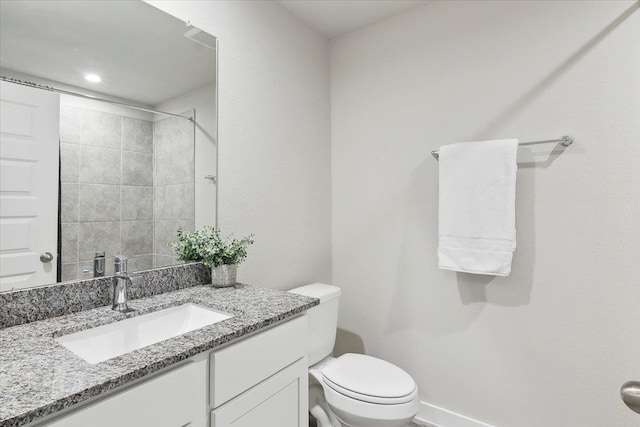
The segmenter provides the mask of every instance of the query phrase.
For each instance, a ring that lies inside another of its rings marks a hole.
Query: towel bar
[[[517,145],[522,146],[533,145],[549,143],[555,143],[559,142],[562,145],[566,147],[570,146],[573,142],[573,138],[565,135],[558,139],[545,140],[525,142],[520,143]],[[437,161],[439,158],[439,150],[432,150],[431,154]]]

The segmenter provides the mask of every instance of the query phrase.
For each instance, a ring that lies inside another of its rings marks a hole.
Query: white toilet
[[[409,374],[391,363],[369,356],[358,354],[346,354],[336,358],[330,356],[335,343],[337,324],[340,288],[325,284],[315,283],[290,290],[289,292],[320,299],[320,304],[307,311],[309,330],[308,354],[309,362],[309,410],[318,422],[318,427],[402,427],[408,424],[418,412],[419,400],[416,383]]]

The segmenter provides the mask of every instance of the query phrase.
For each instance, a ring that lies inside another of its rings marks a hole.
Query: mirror
[[[79,1],[0,2],[1,137],[0,166],[2,181],[0,188],[0,291],[113,274],[114,255],[129,256],[129,272],[179,263],[168,243],[175,239],[178,227],[190,230],[207,225],[216,226],[217,124],[216,38],[143,2]]]

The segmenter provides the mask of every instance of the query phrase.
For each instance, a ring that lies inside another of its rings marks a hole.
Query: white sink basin
[[[233,316],[226,313],[193,304],[186,304],[173,307],[102,326],[59,337],[56,341],[91,364],[95,364],[106,360],[191,331],[228,319]]]

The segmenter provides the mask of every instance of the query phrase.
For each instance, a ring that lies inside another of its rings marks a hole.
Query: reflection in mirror
[[[179,227],[190,230],[205,225],[216,225],[217,122],[216,99],[216,38],[140,1],[117,2],[105,1],[58,1],[54,2],[1,2],[0,43],[1,102],[0,119],[2,185],[0,189],[0,291],[113,274],[114,255],[127,255],[130,272],[178,263],[169,245]]]

